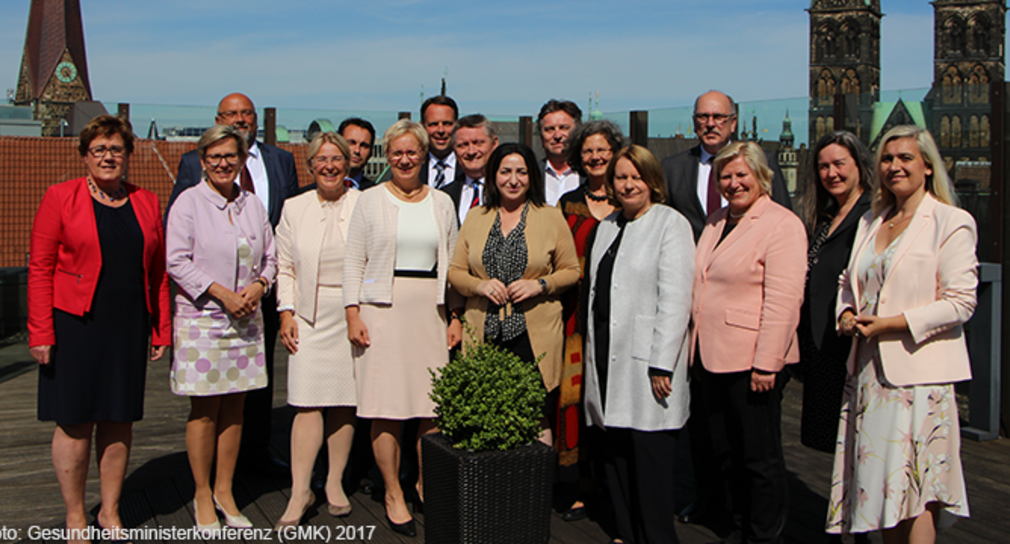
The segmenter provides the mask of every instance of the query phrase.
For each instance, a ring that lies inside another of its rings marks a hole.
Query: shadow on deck
[[[0,349],[0,487],[6,492],[0,498],[0,522],[7,530],[0,537],[6,543],[27,539],[30,527],[52,528],[62,526],[63,506],[50,458],[49,446],[53,425],[35,420],[37,377],[30,365],[27,346],[22,343]],[[136,424],[129,472],[122,495],[121,514],[126,527],[167,528],[190,528],[195,524],[192,509],[193,484],[185,452],[185,422],[189,407],[188,401],[169,393],[167,360],[149,363],[145,419]],[[801,384],[792,383],[787,387],[783,404],[783,439],[789,478],[789,520],[785,535],[787,542],[810,543],[827,542],[822,530],[827,506],[826,496],[831,470],[831,456],[804,448],[799,442]],[[962,455],[973,518],[961,521],[940,534],[939,542],[1000,542],[1010,531],[1010,519],[1003,513],[1010,500],[1010,447],[1005,439],[986,443],[963,442]],[[416,514],[419,538],[406,538],[392,532],[386,524],[382,504],[359,492],[350,495],[353,512],[345,518],[332,518],[326,511],[325,495],[318,491],[316,505],[308,511],[299,541],[339,541],[393,543],[424,542],[424,514]],[[283,514],[290,490],[290,479],[239,474],[235,480],[235,497],[240,508],[257,528],[270,529]],[[272,448],[279,458],[288,459],[290,426],[294,411],[284,405],[287,358],[281,347],[278,354]],[[551,519],[551,543],[607,543],[610,539],[596,517],[566,524],[556,512]],[[677,523],[680,540],[688,544],[711,542],[720,537],[708,528]],[[91,514],[97,513],[100,501],[96,469],[90,471],[86,498]],[[679,504],[689,501],[692,494],[690,478],[681,478],[675,491]],[[676,461],[680,475],[690,474],[689,451],[684,440]],[[170,534],[153,532],[135,542],[178,542]],[[266,531],[244,541],[261,542],[267,539]],[[879,535],[873,535],[872,542],[880,542]]]

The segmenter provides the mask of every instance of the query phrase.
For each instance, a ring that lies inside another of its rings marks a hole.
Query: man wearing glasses
[[[257,141],[257,113],[249,97],[239,93],[232,93],[220,101],[215,119],[216,124],[228,124],[242,134],[249,145],[249,155],[237,180],[243,189],[255,193],[266,208],[271,225],[275,228],[280,219],[285,198],[296,195],[299,187],[294,158],[290,152]],[[269,454],[269,446],[274,374],[274,352],[279,324],[275,292],[271,289],[262,299],[265,334],[266,362],[268,377],[268,387],[247,393],[245,403],[242,443],[238,469],[251,474],[274,474],[281,476],[289,476],[287,464]],[[198,184],[202,178],[202,169],[196,149],[182,155],[179,165],[177,178],[165,212],[166,221],[173,202],[183,191]]]
[[[679,154],[668,157],[661,162],[668,189],[668,204],[684,215],[691,224],[696,241],[700,237],[708,215],[724,206],[726,202],[717,191],[715,180],[709,180],[712,160],[717,153],[728,145],[737,128],[737,120],[735,104],[730,97],[720,91],[710,91],[696,98],[693,117],[694,131],[700,141],[699,145]],[[791,210],[789,194],[775,154],[766,151],[768,162],[773,171],[772,199]]]

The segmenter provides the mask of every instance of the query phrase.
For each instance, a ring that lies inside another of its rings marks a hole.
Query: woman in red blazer
[[[150,354],[152,360],[160,358],[171,341],[168,282],[165,267],[164,239],[158,199],[153,193],[124,182],[133,143],[133,132],[129,122],[107,115],[94,118],[81,133],[78,149],[88,176],[54,185],[47,190],[33,224],[30,249],[28,297],[29,315],[28,321],[30,352],[39,363],[38,419],[57,422],[52,444],[52,458],[66,507],[66,528],[83,530],[87,525],[84,498],[93,430],[101,479],[101,510],[96,518],[100,526],[114,531],[122,527],[117,506],[127,466],[133,422],[142,419],[148,334],[152,335]]]
[[[786,518],[786,475],[780,434],[782,371],[785,365],[798,362],[797,328],[803,296],[807,243],[804,225],[797,216],[770,198],[772,174],[762,149],[754,142],[737,142],[725,147],[714,159],[712,175],[728,206],[710,215],[696,249],[692,312],[693,379],[699,380],[703,411],[690,416],[704,418],[720,466],[729,467],[728,479],[736,527],[729,541],[756,542],[780,542]]]
[[[960,430],[953,383],[972,378],[962,325],[972,316],[976,303],[977,269],[975,221],[969,213],[957,207],[953,189],[934,141],[926,130],[913,126],[897,126],[884,135],[877,153],[879,180],[872,211],[862,216],[848,266],[842,274],[837,305],[839,331],[856,338],[847,361],[849,376],[843,398],[826,530],[833,533],[860,533],[881,530],[886,542],[934,542],[936,529],[969,514],[960,455]]]

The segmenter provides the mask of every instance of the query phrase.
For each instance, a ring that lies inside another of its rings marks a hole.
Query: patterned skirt
[[[265,365],[264,330],[262,309],[258,308],[253,316],[237,320],[219,310],[204,309],[198,317],[176,316],[174,320],[174,354],[171,383],[173,394],[189,396],[209,396],[240,392],[267,387],[268,379]]]
[[[859,374],[847,380],[843,399],[833,471],[826,531],[830,533],[860,533],[892,528],[902,521],[914,518],[925,512],[927,503],[937,502],[941,504],[939,527],[950,526],[955,520],[954,516],[969,517],[969,512],[960,456],[960,433],[955,393],[952,384],[897,387],[887,383],[881,371],[876,343],[863,341],[859,347]]]

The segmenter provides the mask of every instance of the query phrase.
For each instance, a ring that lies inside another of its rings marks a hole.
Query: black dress
[[[814,230],[808,252],[808,273],[798,333],[801,361],[798,369],[801,373],[803,384],[803,406],[801,420],[801,444],[816,450],[831,453],[835,451],[843,391],[847,373],[846,362],[851,346],[851,337],[839,335],[835,329],[835,303],[838,287],[838,277],[848,263],[860,217],[870,208],[870,195],[865,191],[834,232],[829,235],[830,221],[826,219]]]
[[[124,206],[113,208],[93,202],[101,253],[102,265],[90,310],[80,317],[54,308],[55,343],[50,364],[40,366],[38,398],[38,419],[66,425],[97,421],[133,422],[142,419],[147,359],[148,336],[150,328],[145,296],[144,267],[144,236],[131,204],[128,200]]]

